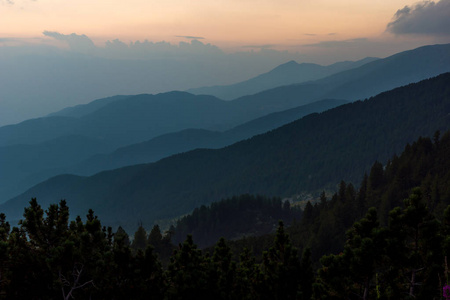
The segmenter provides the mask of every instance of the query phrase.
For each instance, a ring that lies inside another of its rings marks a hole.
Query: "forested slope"
[[[401,155],[392,157],[385,166],[378,162],[374,164],[369,175],[363,177],[361,186],[357,191],[352,185],[341,182],[339,190],[328,202],[322,195],[320,203],[305,206],[303,219],[287,229],[281,221],[275,234],[264,238],[247,239],[229,244],[221,238],[212,249],[204,252],[198,249],[192,236],[188,235],[185,241],[177,246],[170,245],[171,232],[162,235],[157,225],[148,235],[142,225],[136,232],[132,243],[121,227],[114,233],[111,228],[105,228],[93,211],[89,210],[84,221],[80,216],[69,222],[69,208],[65,201],[49,206],[45,212],[35,199],[31,200],[18,227],[12,227],[0,213],[0,299],[43,297],[56,298],[69,295],[86,298],[146,299],[149,295],[158,299],[179,299],[194,293],[198,299],[296,299],[304,300],[335,299],[440,299],[450,287],[445,283],[449,274],[446,256],[450,249],[450,131],[441,137],[437,131],[433,138],[420,138],[411,145],[407,145]],[[242,202],[254,203],[255,198],[245,196],[229,200],[230,204]],[[174,249],[169,262],[165,253]],[[396,190],[399,194],[389,199],[392,190]],[[389,220],[383,221],[383,217],[389,213]],[[237,251],[239,245],[247,248]]]

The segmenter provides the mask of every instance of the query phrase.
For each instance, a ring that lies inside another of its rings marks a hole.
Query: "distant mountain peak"
[[[298,63],[294,60],[290,60],[292,61],[289,61],[276,67],[267,73],[266,74],[272,73],[278,71],[287,71],[291,70],[293,71],[303,67],[321,67],[320,65],[311,63]]]
[[[291,60],[285,63],[280,65],[280,66],[293,65],[298,65],[298,64],[295,60]]]
[[[375,59],[366,59],[362,61],[352,62],[339,62],[328,66],[324,66],[313,63],[299,63],[294,60],[291,60],[276,67],[267,72],[247,80],[230,85],[223,85],[195,88],[187,91],[194,94],[213,95],[224,100],[232,100],[243,96],[252,95],[263,91],[269,89],[287,85],[300,83],[323,78],[339,72],[344,71],[361,66],[365,62],[369,62]]]

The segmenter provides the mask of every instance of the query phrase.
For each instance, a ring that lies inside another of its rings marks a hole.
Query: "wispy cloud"
[[[188,39],[193,39],[197,40],[201,39],[205,39],[204,37],[192,36],[187,36],[177,35],[176,37]]]
[[[140,41],[125,43],[118,39],[111,40],[106,41],[104,47],[95,45],[89,37],[83,34],[64,34],[54,31],[44,31],[43,34],[56,40],[66,42],[71,51],[103,57],[109,58],[130,59],[155,59],[173,57],[197,56],[202,57],[214,55],[221,55],[224,53],[219,48],[208,43],[203,43],[198,39],[204,39],[203,37],[187,36],[179,36],[185,38],[189,38],[190,42],[181,41],[178,45],[163,41],[159,42],[153,42],[146,40],[142,42]]]
[[[368,42],[368,38],[357,38],[353,39],[345,40],[322,41],[317,43],[307,44],[306,44],[302,46],[311,47],[331,48],[333,47],[348,46],[355,45]]]
[[[20,1],[14,0],[0,0],[0,5],[8,5],[12,6],[13,5],[17,5],[21,6],[26,4],[26,2],[35,2],[38,0],[18,0]]]
[[[303,35],[310,36],[316,36],[317,34],[310,33],[306,33]]]
[[[424,1],[411,6],[406,6],[403,8],[398,10],[395,14],[392,22],[388,23],[386,31],[399,35],[404,34],[438,35],[450,35],[450,0],[441,0],[437,2],[431,1]]]

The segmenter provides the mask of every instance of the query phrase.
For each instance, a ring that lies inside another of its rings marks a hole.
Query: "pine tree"
[[[162,235],[159,225],[155,224],[157,225],[154,225],[148,237],[148,245],[152,245],[156,251],[158,253],[159,253],[161,249],[163,236]]]
[[[209,268],[210,259],[203,257],[201,252],[194,243],[191,235],[188,235],[186,240],[175,250],[168,267],[168,275],[169,279],[168,284],[168,299],[185,299],[188,297],[194,297],[198,299],[211,299],[210,291],[208,286],[209,280],[207,276],[207,271]]]
[[[141,250],[145,250],[147,246],[147,235],[146,231],[142,225],[141,223],[134,235],[133,242],[132,240],[131,248],[136,251],[139,249]]]
[[[119,226],[115,234],[114,235],[114,247],[129,247],[130,245],[130,240],[128,235],[124,229],[120,226]]]
[[[299,290],[300,264],[297,249],[292,246],[288,235],[285,231],[283,222],[280,220],[275,238],[275,242],[273,247],[263,254],[263,261],[261,267],[261,278],[259,291],[262,298],[265,299],[296,299]]]
[[[311,258],[311,251],[308,247],[303,252],[300,265],[301,265],[301,269],[299,281],[300,288],[299,289],[300,291],[298,297],[301,300],[310,300],[312,296],[313,292],[313,284],[315,280],[315,274],[312,263]]]
[[[235,280],[236,266],[232,259],[232,254],[231,250],[226,243],[224,238],[220,238],[219,242],[216,244],[212,258],[211,268],[209,277],[214,279],[211,285],[212,288],[214,286],[216,297],[215,295],[214,299],[235,299],[233,293],[231,292],[234,288],[235,284]]]
[[[236,299],[248,299],[248,300],[257,298],[256,293],[255,287],[257,286],[257,271],[258,273],[257,265],[255,262],[255,258],[251,252],[248,248],[244,248],[243,252],[240,254],[239,258],[240,260],[236,272],[236,284],[234,290],[234,294],[236,295]]]
[[[396,208],[390,214],[388,255],[392,265],[396,271],[397,277],[391,275],[390,281],[398,284],[391,287],[392,293],[400,294],[401,292],[406,293],[411,297],[422,299],[431,299],[428,297],[437,297],[439,294],[439,284],[438,271],[443,262],[442,249],[442,239],[439,233],[440,229],[439,223],[429,212],[422,194],[420,188],[415,188],[405,202],[405,209]],[[402,286],[407,286],[407,290],[395,290],[402,289]]]

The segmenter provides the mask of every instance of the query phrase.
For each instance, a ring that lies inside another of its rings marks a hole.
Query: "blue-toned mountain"
[[[67,199],[73,214],[84,214],[88,208],[93,208],[105,223],[115,225],[134,226],[140,220],[148,227],[157,219],[175,217],[186,213],[201,204],[210,203],[232,195],[248,193],[276,196],[288,196],[305,191],[337,186],[339,180],[358,182],[364,172],[369,170],[375,160],[385,161],[395,153],[400,153],[405,145],[421,136],[432,136],[436,130],[444,131],[450,129],[450,72],[437,77],[385,92],[367,100],[344,105],[319,114],[313,114],[269,132],[218,150],[196,150],[163,159],[156,163],[128,167],[100,173],[90,177],[58,176],[36,186],[19,196],[0,206],[0,211],[4,212],[11,218],[17,218],[31,197],[37,197],[44,207],[63,198]]]
[[[213,131],[202,129],[185,129],[178,132],[165,134],[140,143],[125,146],[111,152],[114,148],[115,141],[93,136],[70,135],[59,137],[43,142],[31,145],[18,144],[0,147],[0,195],[3,202],[19,194],[34,185],[55,175],[67,173],[83,175],[92,175],[103,170],[108,170],[134,164],[153,162],[167,156],[198,148],[220,148],[233,143],[276,128],[314,112],[320,112],[348,102],[341,100],[323,100],[296,108],[281,112],[270,114],[240,125],[225,132]],[[65,113],[83,115],[103,102],[94,101],[90,104],[63,111]],[[108,102],[115,98],[107,98]]]
[[[194,94],[202,94],[213,95],[225,100],[230,100],[264,91],[276,87],[320,79],[343,71],[358,67],[369,62],[379,59],[369,57],[358,61],[348,61],[340,62],[327,66],[310,63],[298,63],[294,61],[290,61],[277,67],[270,71],[245,81],[230,85],[204,87],[187,90]]]

